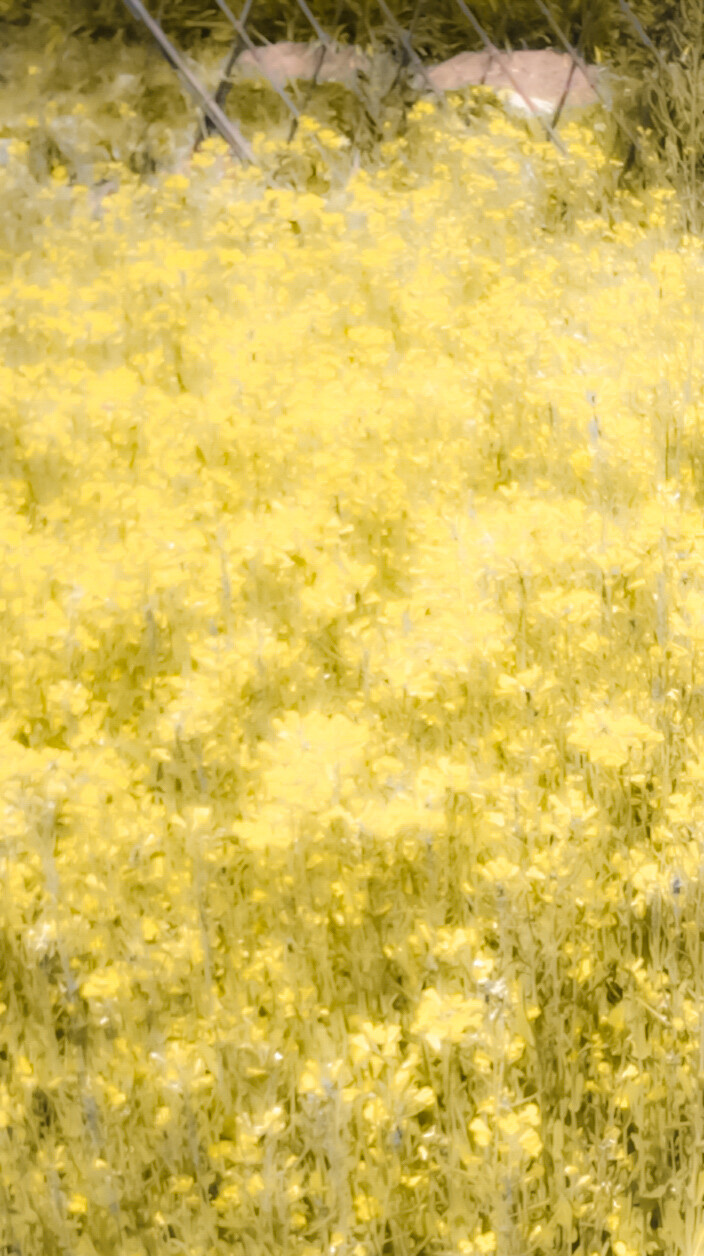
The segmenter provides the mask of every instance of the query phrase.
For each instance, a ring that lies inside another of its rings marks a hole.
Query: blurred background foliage
[[[611,68],[613,115],[625,123],[616,152],[624,168],[624,181],[638,187],[664,176],[679,194],[687,223],[697,231],[702,218],[704,171],[704,126],[701,121],[704,98],[704,0],[547,0],[474,0],[469,8],[497,47],[515,49],[560,46],[546,9],[567,40],[589,61],[600,61]],[[379,48],[399,47],[398,26],[412,33],[413,47],[424,60],[441,61],[464,49],[481,48],[481,40],[455,0],[312,0],[313,13],[324,30],[337,41]],[[131,47],[141,68],[160,59],[148,32],[120,0],[0,0],[0,44],[7,48],[31,34],[33,46],[55,59],[62,41],[66,42],[65,65],[77,61],[67,43],[82,47],[86,65],[93,62],[88,50],[111,40],[122,54]],[[216,0],[148,0],[147,7],[173,42],[212,83],[233,42],[233,27]],[[254,43],[313,40],[313,29],[297,0],[253,0],[247,18],[247,32]],[[231,9],[239,18],[245,0],[231,0]],[[237,101],[232,97],[228,108],[236,116]]]
[[[68,7],[64,0],[0,0],[0,20],[8,26],[34,23],[56,24],[73,33],[96,39],[119,36],[129,41],[140,41],[146,37],[121,0],[72,0]],[[413,28],[415,45],[420,53],[442,60],[463,48],[480,47],[480,41],[455,0],[390,0],[388,7],[403,28]],[[568,38],[575,43],[581,38],[585,55],[592,59],[597,48],[615,53],[634,31],[617,0],[554,0],[549,7]],[[474,0],[471,10],[497,44],[519,48],[553,45],[555,41],[549,22],[533,0]],[[150,0],[149,11],[161,22],[167,34],[183,46],[190,46],[205,38],[229,42],[233,29],[215,0]],[[365,44],[372,40],[396,39],[382,6],[372,0],[315,0],[311,7],[322,27],[344,41]],[[311,39],[311,26],[296,0],[255,0],[248,26],[255,40]],[[680,2],[657,3],[652,0],[634,0],[632,8],[645,27],[664,39],[673,22],[677,23],[686,5]],[[243,4],[232,0],[231,9],[238,16]]]

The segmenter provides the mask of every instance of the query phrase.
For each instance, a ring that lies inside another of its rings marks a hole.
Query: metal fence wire
[[[580,51],[581,36],[575,47],[544,0],[532,0],[555,36],[556,48],[531,51],[497,47],[466,0],[454,0],[475,50],[459,54],[440,64],[427,65],[414,46],[414,27],[422,9],[432,0],[416,0],[410,27],[404,29],[385,0],[376,0],[385,28],[385,40],[395,69],[390,90],[403,78],[416,92],[442,98],[446,91],[472,85],[483,85],[508,90],[512,104],[538,120],[548,138],[563,155],[568,150],[557,128],[568,105],[600,103],[610,113],[630,147],[631,156],[642,151],[642,133],[624,108],[616,105],[610,88],[609,67],[588,64]],[[311,31],[310,42],[257,44],[247,31],[256,0],[246,0],[238,16],[225,0],[214,0],[233,31],[233,43],[221,71],[218,88],[211,94],[143,0],[122,0],[130,13],[144,25],[200,109],[202,118],[194,147],[208,134],[219,133],[239,160],[256,165],[255,154],[237,123],[224,112],[229,92],[237,73],[255,72],[267,81],[291,115],[290,140],[294,136],[302,112],[285,85],[295,80],[308,80],[311,91],[317,83],[342,82],[357,96],[369,117],[371,104],[366,86],[371,58],[359,48],[337,44],[319,21],[307,0],[295,0]],[[626,26],[662,69],[668,68],[663,56],[626,0],[616,0]]]

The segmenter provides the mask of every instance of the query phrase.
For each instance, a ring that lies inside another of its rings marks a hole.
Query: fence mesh
[[[164,3],[156,17],[142,0],[123,0],[128,10],[145,25],[201,110],[202,119],[194,146],[206,135],[219,132],[238,158],[253,163],[255,155],[234,119],[224,112],[231,86],[239,77],[255,74],[266,80],[291,115],[290,139],[294,137],[300,117],[316,84],[338,82],[354,93],[368,112],[374,109],[367,87],[373,63],[385,65],[389,80],[387,95],[401,86],[442,99],[447,91],[482,84],[505,94],[508,104],[537,119],[555,148],[566,154],[566,145],[559,132],[560,122],[571,109],[599,104],[610,113],[630,148],[630,160],[641,151],[642,137],[618,90],[619,66],[589,63],[583,54],[585,27],[573,39],[545,0],[532,0],[555,40],[552,47],[515,49],[504,38],[501,47],[465,0],[453,0],[467,31],[467,49],[443,62],[430,63],[416,46],[416,34],[430,8],[430,0],[416,0],[408,27],[402,25],[385,0],[376,0],[377,51],[373,53],[356,46],[337,42],[334,31],[327,30],[306,0],[295,0],[311,39],[262,43],[250,27],[256,15],[256,0],[246,0],[238,15],[225,0],[214,1],[234,34],[216,90],[211,95],[193,68],[168,37],[162,24]],[[667,69],[667,62],[627,0],[617,0],[625,31],[643,46],[661,69]],[[308,96],[298,105],[294,85],[307,82]]]

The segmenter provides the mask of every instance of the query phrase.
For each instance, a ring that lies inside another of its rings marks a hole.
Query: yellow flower
[[[497,1239],[496,1234],[492,1231],[487,1231],[475,1236],[475,1245],[478,1251],[484,1256],[488,1256],[497,1249]]]
[[[469,1128],[477,1145],[482,1148],[488,1147],[493,1142],[493,1136],[491,1131],[482,1117],[476,1117],[469,1123]]]

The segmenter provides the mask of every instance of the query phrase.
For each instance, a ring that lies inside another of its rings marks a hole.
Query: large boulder
[[[596,104],[605,96],[608,104],[608,91],[602,67],[575,62],[569,54],[550,49],[537,50],[521,50],[509,53],[493,52],[462,52],[444,62],[427,68],[426,74],[416,76],[412,84],[419,90],[433,89],[438,92],[456,91],[467,87],[483,85],[494,89],[509,105],[522,111],[546,114],[553,112],[567,88],[564,106],[568,110],[586,108]]]
[[[370,59],[357,47],[333,45],[327,48],[320,44],[283,41],[278,43],[245,50],[236,62],[236,71],[246,77],[264,77],[281,88],[289,81],[299,79],[312,80],[315,76],[319,82],[351,83],[359,71],[369,71]]]

